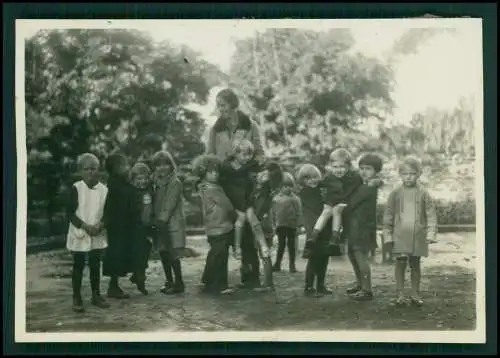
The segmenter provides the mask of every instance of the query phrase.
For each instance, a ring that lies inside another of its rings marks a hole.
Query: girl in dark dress
[[[124,155],[117,153],[109,156],[106,161],[106,169],[109,175],[108,184],[108,193],[104,210],[104,218],[108,236],[108,245],[103,262],[103,275],[110,277],[109,287],[107,293],[108,297],[112,298],[123,299],[131,297],[123,291],[119,285],[119,278],[135,271],[134,262],[134,254],[136,234],[140,225],[140,209],[137,198],[137,192],[134,186],[128,181],[128,161]]]

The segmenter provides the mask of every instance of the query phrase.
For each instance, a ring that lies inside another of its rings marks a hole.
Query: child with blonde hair
[[[92,305],[102,308],[106,308],[110,306],[102,297],[100,292],[101,264],[102,251],[107,247],[107,238],[103,220],[104,208],[108,192],[108,188],[98,180],[99,161],[97,157],[90,153],[84,153],[77,158],[77,166],[81,179],[73,184],[70,191],[68,210],[69,224],[66,247],[72,253],[73,259],[72,277],[73,299],[73,311],[80,313],[85,312],[81,294],[82,277],[87,256],[88,260],[92,297],[91,301]]]
[[[325,191],[323,210],[316,222],[313,231],[307,239],[303,254],[304,258],[307,258],[309,254],[309,249],[316,239],[318,234],[325,226],[331,217],[332,221],[331,229],[332,233],[331,240],[328,250],[335,256],[342,255],[339,247],[342,213],[346,205],[348,196],[362,183],[362,179],[352,166],[352,157],[349,151],[343,148],[339,148],[330,153],[329,162],[327,166],[327,172],[321,184]]]
[[[304,164],[300,168],[297,174],[297,182],[299,186],[298,196],[301,201],[303,223],[306,233],[306,237],[310,237],[314,231],[314,227],[323,210],[323,196],[321,190],[320,184],[322,180],[322,173],[317,167],[311,164]],[[316,236],[316,240],[310,245],[308,258],[305,275],[305,284],[304,293],[309,296],[312,295],[321,295],[333,293],[325,286],[325,278],[330,255],[328,249],[331,240],[332,232],[329,226],[325,225],[321,231]],[[330,218],[328,223],[331,225],[332,218]],[[313,286],[316,280],[316,287]]]
[[[398,295],[395,304],[405,304],[407,301],[404,295],[404,285],[406,268],[409,263],[411,273],[411,293],[410,300],[413,304],[420,305],[424,302],[420,295],[421,263],[421,257],[428,257],[428,244],[435,241],[437,230],[437,219],[435,205],[430,194],[418,181],[422,172],[420,160],[410,156],[404,158],[399,168],[399,175],[403,183],[392,191],[388,199],[384,217],[384,237],[386,241],[392,243],[394,255],[396,259],[395,272]]]

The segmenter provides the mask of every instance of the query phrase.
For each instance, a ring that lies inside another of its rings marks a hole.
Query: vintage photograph
[[[483,92],[481,19],[433,19],[347,20],[16,20],[16,113],[18,184],[15,332],[17,342],[182,341],[283,341],[485,343]]]

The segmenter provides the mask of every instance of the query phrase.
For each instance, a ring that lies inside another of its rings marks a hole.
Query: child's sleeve
[[[435,240],[437,235],[437,215],[435,203],[429,193],[426,190],[423,197],[424,201],[425,211],[427,223],[427,239],[429,243]]]
[[[204,194],[206,202],[210,204],[208,205],[219,207],[229,212],[233,212],[234,208],[230,200],[229,199],[222,190],[218,190],[212,189],[210,188],[205,191]]]
[[[213,128],[210,128],[208,135],[206,149],[206,153],[209,154],[214,154],[216,153],[215,142],[216,144],[215,137],[215,132]]]
[[[162,207],[160,211],[157,216],[157,220],[163,223],[168,223],[174,211],[178,204],[179,200],[182,200],[182,187],[181,183],[176,179],[171,185],[173,186],[167,191],[168,195],[164,200]]]
[[[77,190],[75,186],[72,186],[69,192],[68,199],[67,213],[70,223],[74,225],[77,228],[81,228],[83,223],[83,221],[76,215],[76,211],[78,207],[78,194]]]
[[[396,191],[393,191],[389,196],[384,213],[383,220],[383,233],[385,242],[393,242],[393,236],[392,238],[393,233],[394,223],[394,215],[395,205],[394,205],[396,197]]]
[[[295,210],[297,217],[297,226],[300,227],[304,225],[303,219],[302,204],[300,199],[298,196],[294,196],[294,202]]]

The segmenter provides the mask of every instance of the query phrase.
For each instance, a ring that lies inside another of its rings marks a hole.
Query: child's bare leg
[[[421,257],[410,256],[409,261],[411,272],[411,279],[412,299],[418,303],[421,303],[420,292],[421,271],[420,258]]]
[[[235,223],[235,240],[233,248],[233,252],[238,256],[241,251],[241,245],[244,229],[244,228],[246,221],[246,217],[245,213],[238,211],[237,212],[238,217]]]
[[[404,296],[404,288],[405,274],[407,266],[407,257],[405,256],[400,256],[402,257],[397,257],[395,266],[395,270],[396,286],[399,298],[402,299]]]
[[[367,293],[371,293],[372,289],[371,282],[371,268],[369,263],[368,258],[367,252],[360,250],[356,250],[354,253],[355,259],[358,265],[359,270],[361,278],[361,287],[363,291]]]
[[[342,223],[342,213],[345,207],[345,205],[341,204],[335,206],[332,210],[332,235],[332,243],[337,245],[340,239],[340,230]]]
[[[251,227],[251,229],[259,248],[265,256],[269,256],[269,249],[267,245],[265,234],[260,221],[256,215],[253,208],[248,208],[245,215]]]
[[[321,214],[316,221],[316,222],[314,226],[314,232],[318,233],[324,228],[327,223],[327,222],[332,215],[332,209],[334,209],[330,206],[325,204],[323,208],[323,210]]]

